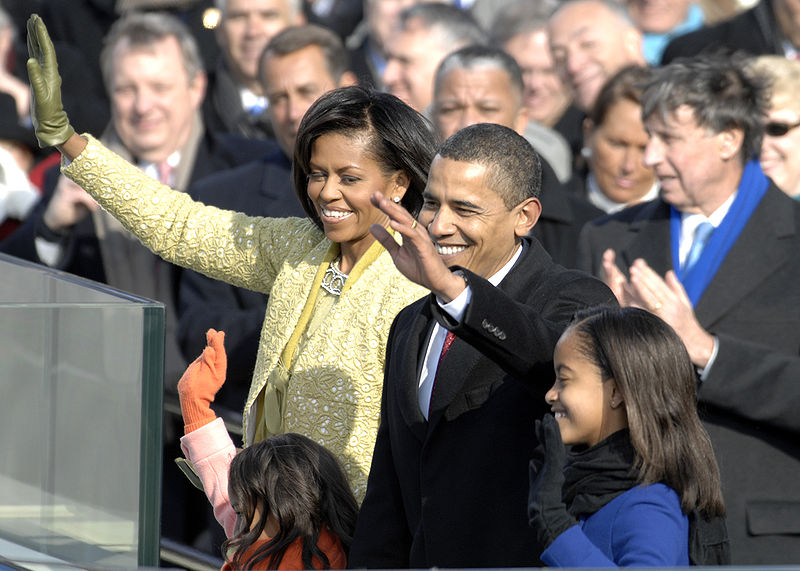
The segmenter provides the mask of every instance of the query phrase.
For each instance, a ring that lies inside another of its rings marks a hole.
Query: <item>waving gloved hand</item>
[[[562,498],[564,479],[563,469],[566,461],[566,450],[563,444],[557,422],[551,414],[546,414],[542,420],[536,420],[535,431],[540,444],[536,450],[536,454],[530,463],[529,471],[530,477],[530,487],[528,507],[529,523],[534,529],[542,549],[546,549],[558,536],[569,528],[578,523],[568,512]]]
[[[29,58],[27,62],[27,66],[31,88],[31,115],[36,137],[41,147],[62,145],[75,133],[63,108],[61,96],[61,78],[58,72],[55,50],[43,21],[38,15],[32,14],[27,23],[27,42]]]
[[[195,361],[191,363],[178,383],[178,390],[181,409],[184,422],[184,432],[187,434],[215,420],[216,416],[210,405],[216,394],[225,382],[227,363],[227,358],[224,346],[224,332],[218,332],[210,328],[206,334],[207,345],[203,352]]]

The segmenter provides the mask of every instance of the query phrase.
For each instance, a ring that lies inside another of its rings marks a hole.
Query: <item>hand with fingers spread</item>
[[[380,225],[372,225],[371,232],[389,253],[399,271],[409,280],[425,287],[446,303],[458,296],[466,287],[465,280],[452,272],[442,260],[427,232],[404,208],[388,199],[381,192],[376,192],[371,198],[372,204],[386,214],[390,220],[390,227],[402,236],[402,245],[397,243],[391,234]]]
[[[562,441],[559,426],[552,414],[546,414],[542,419],[536,421],[535,431],[540,444],[536,450],[536,455],[530,462],[529,470],[530,476],[530,486],[528,507],[529,523],[534,529],[541,547],[545,549],[562,533],[578,523],[569,513],[562,498],[562,490],[564,483],[563,469],[566,462],[566,450]]]
[[[216,415],[210,406],[214,399],[216,394],[225,382],[227,366],[227,358],[224,346],[224,332],[210,329],[206,332],[207,345],[203,352],[187,369],[178,384],[178,390],[181,409],[184,422],[184,430],[186,434],[198,429],[216,419]]]
[[[714,349],[714,337],[703,328],[698,321],[686,291],[672,270],[668,271],[663,279],[643,259],[636,259],[630,269],[629,288],[633,296],[641,302],[640,306],[653,312],[670,325],[682,340],[694,365],[703,368],[707,365]]]
[[[75,133],[63,108],[61,96],[61,78],[58,72],[55,50],[44,23],[38,15],[34,14],[27,21],[27,42],[29,58],[26,63],[31,87],[31,117],[40,147],[63,145]]]

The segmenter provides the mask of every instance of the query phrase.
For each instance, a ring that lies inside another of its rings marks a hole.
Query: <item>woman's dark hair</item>
[[[695,506],[709,517],[726,515],[719,472],[709,436],[702,425],[697,412],[695,371],[683,343],[671,327],[652,313],[635,308],[599,307],[578,314],[570,328],[577,336],[579,350],[600,369],[603,379],[614,379],[623,398],[640,480],[644,484],[663,482],[677,492],[681,499],[682,510],[688,514]]]
[[[621,101],[629,101],[641,106],[643,89],[645,84],[650,78],[652,73],[649,68],[638,66],[629,66],[622,69],[611,77],[603,86],[596,99],[589,116],[594,126],[598,127],[604,123],[611,107]]]
[[[307,179],[313,146],[317,138],[328,133],[338,133],[366,140],[366,147],[370,155],[379,165],[384,174],[390,175],[402,170],[408,177],[410,184],[400,203],[415,217],[422,206],[422,195],[427,182],[428,170],[436,152],[436,141],[429,123],[424,117],[393,95],[356,86],[335,89],[320,97],[308,110],[300,123],[296,140],[292,170],[294,189],[307,215],[321,229],[322,223],[307,193]]]
[[[342,469],[334,454],[303,435],[288,433],[274,436],[243,449],[232,461],[229,474],[229,492],[231,503],[239,514],[233,535],[221,545],[223,556],[236,569],[266,568],[277,569],[288,547],[300,537],[302,543],[302,561],[305,569],[330,568],[330,560],[317,545],[320,534],[325,527],[339,538],[346,553],[349,549],[359,508]],[[270,514],[279,526],[279,532],[250,555],[245,552],[258,540],[264,530]],[[253,526],[257,507],[260,516]]]

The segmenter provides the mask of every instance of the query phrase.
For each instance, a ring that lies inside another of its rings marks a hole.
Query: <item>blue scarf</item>
[[[762,171],[758,162],[754,160],[746,163],[738,188],[738,193],[725,217],[711,235],[697,262],[685,276],[680,269],[679,252],[680,248],[679,244],[681,229],[681,213],[671,206],[670,223],[672,258],[673,267],[679,280],[686,290],[693,307],[696,305],[732,246],[745,226],[767,190],[769,181]]]

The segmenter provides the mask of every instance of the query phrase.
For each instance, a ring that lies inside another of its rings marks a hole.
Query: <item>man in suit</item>
[[[487,43],[486,34],[468,12],[450,4],[431,2],[421,2],[404,9],[399,16],[395,28],[383,47],[386,62],[381,79],[385,91],[398,97],[420,113],[427,113],[432,102],[434,76],[437,66],[448,53],[466,45]]]
[[[717,57],[678,61],[655,71],[643,94],[643,116],[649,139],[644,159],[661,180],[661,198],[589,224],[581,236],[579,266],[604,278],[623,304],[647,308],[669,323],[682,339],[699,373],[698,406],[720,462],[733,565],[784,564],[800,560],[800,429],[796,406],[800,399],[800,257],[800,205],[781,192],[761,171],[755,158],[760,145],[764,98],[763,80],[745,74],[739,61]]]
[[[203,104],[204,121],[208,129],[221,132],[230,132],[253,138],[272,138],[273,134],[266,110],[268,103],[259,74],[259,59],[269,40],[286,27],[304,23],[303,9],[301,0],[214,0],[221,17],[215,29],[215,36],[222,56],[209,76],[208,92]]]
[[[527,109],[523,103],[524,84],[521,69],[515,60],[499,48],[476,45],[470,45],[451,53],[438,66],[435,77],[432,117],[438,136],[444,140],[463,127],[482,122],[496,123],[513,129],[527,139],[542,158],[542,185],[540,197],[542,212],[532,232],[555,261],[567,267],[575,267],[579,232],[585,223],[602,215],[601,211],[582,198],[567,190],[555,173],[552,165],[559,163],[568,173],[571,169],[571,158],[566,142],[556,133],[550,129],[528,121]]]
[[[322,94],[337,87],[354,84],[355,80],[347,65],[347,54],[341,41],[333,32],[315,25],[288,27],[271,39],[260,60],[262,88],[271,101],[267,112],[280,147],[259,160],[206,178],[191,189],[191,194],[204,203],[253,215],[277,217],[294,216],[304,217],[305,213],[292,189],[291,176],[291,158],[299,121],[313,102]],[[226,383],[215,398],[215,403],[240,413],[249,388],[267,301],[266,295],[230,285],[189,270],[184,270],[178,297],[179,309],[178,340],[185,359],[189,360],[200,354],[205,346],[205,332],[212,327],[226,332],[226,350],[230,360]]]
[[[376,194],[372,201],[391,218],[390,227],[404,238],[402,247],[383,229],[373,225],[372,232],[389,251],[398,269],[409,279],[428,288],[432,294],[403,309],[394,321],[388,340],[380,425],[367,489],[350,552],[351,567],[421,568],[429,567],[524,567],[538,564],[541,551],[527,520],[528,464],[535,447],[534,420],[549,410],[543,396],[554,380],[552,356],[555,343],[577,310],[594,305],[615,302],[612,293],[598,280],[555,264],[539,244],[525,237],[539,218],[540,158],[524,138],[505,126],[483,123],[464,128],[445,142],[433,161],[418,222],[397,205]]]

